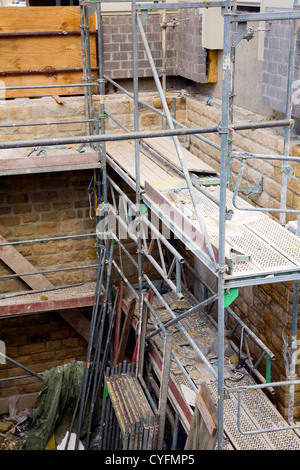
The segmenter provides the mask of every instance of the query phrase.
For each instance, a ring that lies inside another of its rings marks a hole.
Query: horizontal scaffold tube
[[[115,141],[131,140],[156,137],[177,136],[220,132],[219,126],[212,126],[208,127],[202,127],[178,129],[172,129],[153,131],[143,131],[115,134],[91,135],[48,139],[26,140],[20,141],[0,142],[0,149],[2,149],[36,147],[73,144]],[[292,120],[283,120],[256,124],[244,124],[231,126],[232,130],[240,130],[264,128],[277,127],[282,127],[291,125]]]

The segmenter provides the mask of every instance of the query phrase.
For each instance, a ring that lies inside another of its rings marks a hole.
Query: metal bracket
[[[238,24],[238,31],[237,31],[233,33],[233,37],[232,46],[235,47],[236,47],[239,42],[244,39],[248,39],[246,40],[248,41],[253,38],[254,34],[254,32],[253,28],[247,28],[247,22],[243,22]]]
[[[141,19],[142,23],[146,22],[148,18],[148,9],[141,9]]]
[[[239,295],[238,288],[231,288],[233,289],[226,290],[224,294],[224,304],[225,308],[229,307],[230,305],[238,296]]]
[[[255,194],[262,193],[263,191],[263,176],[261,175],[259,179],[259,181],[258,186],[254,187],[250,187],[242,186],[238,188],[238,192],[248,193],[242,197],[243,199],[248,198]],[[232,188],[233,192],[235,189],[233,186]]]
[[[231,259],[233,263],[238,262],[249,262],[251,258],[250,255],[241,252],[233,248],[231,248],[230,251],[231,255]]]
[[[96,10],[96,5],[92,5],[94,6],[88,6],[87,9],[87,16],[89,17],[93,15]]]
[[[180,23],[176,18],[172,18],[172,20],[168,23],[169,22],[164,22],[160,23],[160,26],[164,29],[166,29],[168,27],[172,27],[174,29],[175,27],[180,25]]]
[[[292,175],[292,167],[289,165],[286,165],[282,166],[282,172],[285,173],[286,173],[288,179],[290,179]]]

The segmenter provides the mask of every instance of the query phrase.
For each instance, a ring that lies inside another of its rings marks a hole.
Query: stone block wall
[[[115,15],[103,16],[104,73],[113,79],[133,78],[132,49],[132,35],[131,14],[125,14],[123,15]],[[159,74],[161,74],[162,64],[162,39],[161,14],[150,14],[147,20],[143,25],[152,55]],[[177,55],[176,48],[176,30],[167,28],[166,36],[167,50],[166,48],[167,70],[169,76],[176,75],[176,59]],[[150,67],[139,31],[137,44],[138,58],[138,75],[140,78],[153,76]],[[166,19],[170,18],[169,14]]]
[[[202,45],[202,14],[200,9],[185,9],[179,11],[178,17],[180,24],[178,28],[178,75],[198,83],[207,83],[207,50]]]
[[[280,21],[273,21],[270,27],[270,31],[265,32],[264,52],[262,86],[262,104],[282,113],[286,114],[286,105],[287,89],[289,69],[289,54],[292,31],[292,21],[282,20]],[[299,100],[299,89],[300,69],[300,56],[299,52],[300,46],[300,36],[298,31],[298,38],[296,42],[295,69],[293,79],[295,83],[293,90],[293,100],[292,115],[295,119],[300,117]]]
[[[276,361],[272,363],[271,369],[272,381],[286,380],[286,374],[283,356],[283,335],[290,335],[291,330],[293,299],[293,282],[286,282],[240,288],[238,297],[231,306],[241,319],[270,349],[276,355]],[[263,192],[250,198],[254,206],[276,208],[280,208],[281,179],[282,175],[280,161],[260,161],[254,160],[249,162],[244,172],[244,178],[240,184],[244,186],[257,186],[260,175],[263,175]],[[264,154],[282,154],[283,148],[283,136],[274,130],[268,129],[233,132],[233,149],[241,150]],[[191,98],[187,97],[187,125],[192,127],[218,125],[221,119],[220,100],[212,99],[212,106],[207,106],[205,97]],[[220,170],[220,152],[209,145],[192,136],[190,150],[218,171]],[[290,209],[300,209],[300,181],[299,164],[294,163],[292,167],[291,177],[288,182],[287,203]],[[253,122],[259,122],[262,117],[236,106],[234,116],[237,123]],[[275,402],[283,415],[287,416],[288,394],[287,388],[276,388]],[[299,420],[300,414],[300,390],[296,388],[295,401],[295,415]],[[299,147],[296,140],[292,139],[290,155],[299,155]],[[232,169],[232,182],[234,186],[240,164],[234,163]],[[249,347],[254,358],[258,359],[261,353],[253,344]],[[213,141],[220,144],[220,137],[217,133],[204,135]],[[297,216],[291,216],[286,220],[295,220]],[[265,375],[264,363],[260,372]],[[279,218],[278,214],[270,213],[275,218]],[[296,372],[300,374],[299,365]]]
[[[176,27],[170,26],[166,28],[166,76],[179,76],[200,83],[207,83],[207,51],[202,46],[202,16],[201,9],[182,9],[178,12],[166,14],[166,22],[171,23],[174,18],[179,23]],[[121,79],[132,78],[133,74],[132,55],[132,37],[131,14],[103,16],[104,69],[104,73],[113,79]],[[143,25],[152,56],[159,75],[162,75],[162,13],[151,13]],[[138,74],[139,78],[152,77],[152,73],[140,35],[138,30],[138,40],[137,44],[138,56]]]
[[[25,316],[18,318],[4,318],[0,320],[0,334],[1,340],[5,342],[7,355],[26,367],[35,372],[40,373],[51,368],[64,364],[72,360],[84,361],[86,357],[86,349],[87,345],[86,341],[77,334],[73,328],[60,317],[58,313],[50,312],[37,314],[33,316]],[[0,399],[14,395],[21,395],[29,393],[40,392],[42,381],[30,375],[29,377],[10,380],[1,382],[0,393]],[[5,364],[0,365],[0,378],[9,378],[22,376],[29,374],[27,372],[7,360]],[[90,313],[87,310],[86,314],[89,318]]]
[[[0,177],[0,234],[9,241],[32,240],[73,235],[94,232],[95,225],[93,196],[89,188],[94,176],[93,170],[73,171]],[[71,360],[85,360],[87,343],[78,333],[55,312],[49,312],[15,318],[0,318],[0,340],[5,342],[7,355],[35,372],[40,372]],[[0,141],[10,141],[83,135],[87,132],[84,123],[56,124],[60,121],[80,120],[85,118],[84,97],[66,97],[62,99],[63,104],[58,104],[54,98],[48,98],[4,100],[0,101]],[[19,245],[16,246],[20,253],[39,270],[52,270],[77,266],[93,265],[97,263],[97,254],[94,236],[83,239],[70,239]],[[125,95],[117,93],[105,97],[105,108],[127,127],[133,130],[133,101]],[[44,274],[55,287],[84,282],[96,281],[96,268],[90,268]],[[38,379],[30,377],[1,382],[0,389],[0,398],[39,391],[41,383]],[[161,117],[143,106],[140,110],[140,126],[142,130],[159,128],[162,124]],[[29,288],[17,277],[0,279],[0,295],[26,290]],[[119,251],[116,247],[114,257],[119,266],[121,261],[125,276],[134,284],[138,281],[136,269],[124,253],[120,261]],[[14,377],[26,374],[23,370],[8,361],[5,365],[0,365],[0,378]],[[185,99],[179,98],[179,93],[174,93],[177,104],[177,119],[186,122]],[[140,99],[161,110],[161,102],[156,93],[140,94]],[[136,259],[137,245],[129,239],[122,241],[132,256]],[[107,133],[120,132],[120,128],[108,117],[105,121]],[[111,176],[129,196],[131,191],[124,183],[118,175],[111,171]],[[155,280],[156,272],[148,260],[144,260],[144,270]],[[2,127],[11,124],[45,123],[53,123],[45,126]],[[6,276],[14,273],[4,264],[0,262],[0,276]],[[100,110],[99,96],[95,95],[92,100],[96,110]],[[112,275],[112,280],[119,283],[119,277],[114,269]],[[90,319],[90,309],[83,309],[82,313]],[[172,109],[172,96],[167,99]]]

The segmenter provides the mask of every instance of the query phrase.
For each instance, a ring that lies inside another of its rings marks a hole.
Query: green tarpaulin
[[[44,450],[49,439],[54,431],[56,436],[63,438],[70,427],[82,381],[85,367],[85,362],[72,361],[67,364],[56,367],[44,372],[42,389],[37,399],[33,412],[33,427],[26,436],[19,440],[14,447],[15,450]],[[80,438],[81,440],[86,433],[88,424],[89,412],[89,404],[88,402],[81,429]],[[77,420],[75,420],[72,432],[77,432]]]

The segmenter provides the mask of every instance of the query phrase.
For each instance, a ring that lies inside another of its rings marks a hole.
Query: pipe
[[[217,300],[218,296],[216,293],[215,295],[197,305],[193,307],[192,307],[185,312],[175,318],[164,324],[164,328],[166,329],[174,324],[175,324],[184,318],[188,316],[202,308]],[[146,338],[146,340],[150,339],[153,337],[161,331],[162,331],[162,328],[158,328],[157,330],[149,334]]]
[[[213,1],[207,0],[209,1],[199,2],[192,2],[190,3],[186,2],[182,2],[158,3],[144,4],[138,5],[138,9],[143,10],[143,9],[148,10],[178,9],[193,8],[197,8],[220,7],[224,7],[226,2],[222,1]]]
[[[164,343],[162,373],[161,381],[160,385],[159,402],[158,410],[159,420],[158,442],[157,449],[159,450],[163,450],[163,444],[165,428],[166,414],[168,394],[170,373],[171,360],[172,342],[172,332],[167,331],[165,336]]]
[[[290,39],[289,66],[288,79],[287,86],[286,109],[286,119],[291,119],[292,113],[292,93],[294,77],[295,65],[296,46],[297,40],[298,31],[293,29],[295,26],[295,22],[291,22],[291,30],[292,28]],[[286,225],[286,214],[285,212],[287,200],[287,192],[288,172],[283,164],[281,168],[282,174],[281,208],[283,210],[280,214],[280,221],[281,225]],[[291,134],[291,127],[286,127],[284,135],[284,155],[289,155],[290,140]],[[298,0],[294,0],[294,8],[298,5]]]
[[[220,129],[221,135],[221,159],[220,182],[219,230],[219,258],[218,281],[218,409],[217,413],[218,419],[218,429],[217,433],[218,439],[218,449],[223,451],[224,417],[224,335],[225,331],[224,318],[224,294],[225,258],[225,243],[226,199],[227,177],[227,162],[229,145],[228,141],[229,125],[229,93],[230,73],[231,59],[230,28],[231,0],[226,0],[226,4],[224,12],[224,27],[223,66],[222,99],[222,116]]]
[[[9,76],[15,76],[36,75],[50,75],[52,76],[61,73],[83,72],[83,68],[56,68],[49,66],[42,69],[14,70],[0,71],[0,76],[4,77]],[[56,85],[57,88],[65,87],[71,85]],[[97,71],[99,67],[93,67],[92,70]],[[7,87],[5,90],[12,89],[12,87]],[[20,87],[13,87],[15,89],[20,89]],[[27,89],[27,88],[31,89],[31,87],[21,87]],[[48,88],[53,88],[49,84]],[[37,86],[32,88],[38,88]],[[78,86],[80,85],[75,85]]]
[[[186,135],[218,132],[220,131],[219,126],[212,126],[210,127],[202,127],[178,129],[171,129],[156,131],[144,131],[116,134],[94,135],[78,136],[59,138],[16,141],[0,142],[0,149],[20,148],[49,146],[88,143],[130,140],[155,137],[174,136],[181,136]],[[280,127],[291,123],[287,121],[277,121],[273,123],[248,124],[232,126],[233,129],[238,130],[241,128],[246,129],[251,129],[275,127]],[[4,90],[9,88],[3,88]],[[60,85],[57,86],[59,89]]]
[[[25,366],[18,362],[8,356],[7,356],[1,352],[0,351],[0,356],[17,366],[21,368],[32,375],[40,379],[41,380],[43,380],[43,377],[39,374],[31,370]]]
[[[21,244],[26,244],[44,242],[61,240],[72,239],[83,238],[95,236],[98,234],[96,233],[89,233],[91,234],[86,234],[70,235],[59,237],[54,237],[37,239],[27,240],[16,241],[0,243],[0,247],[3,246],[11,246]]]
[[[94,121],[89,119],[88,120],[84,119],[86,120],[82,120],[62,121],[45,122],[37,123],[39,122],[29,123],[22,123],[6,124],[0,125],[0,128],[7,128],[24,127],[41,126],[45,125],[47,126],[52,125],[71,124],[76,123],[74,124],[90,122]]]
[[[39,85],[33,86],[18,86],[0,87],[0,91],[13,90],[18,90],[35,89],[60,88],[79,87],[98,86],[98,84],[96,83],[84,84],[80,83],[78,84],[71,84],[51,85],[43,85],[37,86]]]
[[[137,241],[136,239],[137,247],[138,271],[139,297],[139,316],[140,320],[139,325],[139,336],[141,335],[142,329],[143,308],[142,295],[143,274],[142,269],[142,251],[141,228],[142,221],[141,216],[140,205],[142,201],[141,195],[140,166],[140,149],[141,145],[139,139],[135,139],[135,165],[136,187],[136,208],[137,230]],[[137,30],[138,18],[136,10],[136,1],[134,0],[132,2],[131,16],[132,20],[132,49],[133,71],[133,88],[134,92],[133,96],[134,106],[134,128],[135,132],[139,131],[139,120],[138,97],[138,55],[137,42],[138,44]]]
[[[297,345],[297,325],[298,321],[299,289],[299,280],[294,282],[293,310],[292,320],[291,343],[290,363],[289,372],[289,378],[291,379],[297,377],[296,372]],[[288,421],[291,425],[294,421],[294,412],[295,386],[291,385],[289,388],[289,396],[288,417]]]
[[[46,274],[59,272],[63,272],[72,270],[83,269],[90,269],[95,268],[99,265],[97,264],[94,264],[86,266],[86,265],[70,267],[68,268],[60,268],[49,270],[44,270],[31,272],[25,273],[12,274],[0,276],[0,281],[4,279],[16,277],[21,277],[39,274]]]
[[[195,200],[194,191],[190,176],[185,164],[181,147],[177,137],[173,135],[173,139],[178,158],[190,193],[191,198],[195,211],[198,223],[203,235],[205,244],[209,257],[216,267],[216,262],[214,254],[210,240],[208,236],[206,228],[205,223],[199,211],[196,210],[197,205]],[[166,117],[170,129],[174,130],[174,126],[165,97],[162,90],[160,82],[151,53],[143,27],[142,23],[138,15],[137,20],[140,32],[153,75],[160,97]]]
[[[79,31],[67,31],[63,30],[65,31],[42,31],[36,32],[32,31],[28,32],[6,32],[0,33],[0,40],[4,38],[29,38],[33,37],[66,36],[78,36],[82,33]],[[97,34],[97,30],[92,30],[91,29],[90,34],[96,35]]]
[[[55,291],[68,288],[72,288],[76,287],[81,286],[84,284],[82,283],[78,283],[76,284],[72,284],[68,285],[49,288],[38,290],[31,290],[14,294],[10,294],[6,295],[0,297],[0,300],[3,300],[17,297],[27,295],[41,293],[52,291]]]

